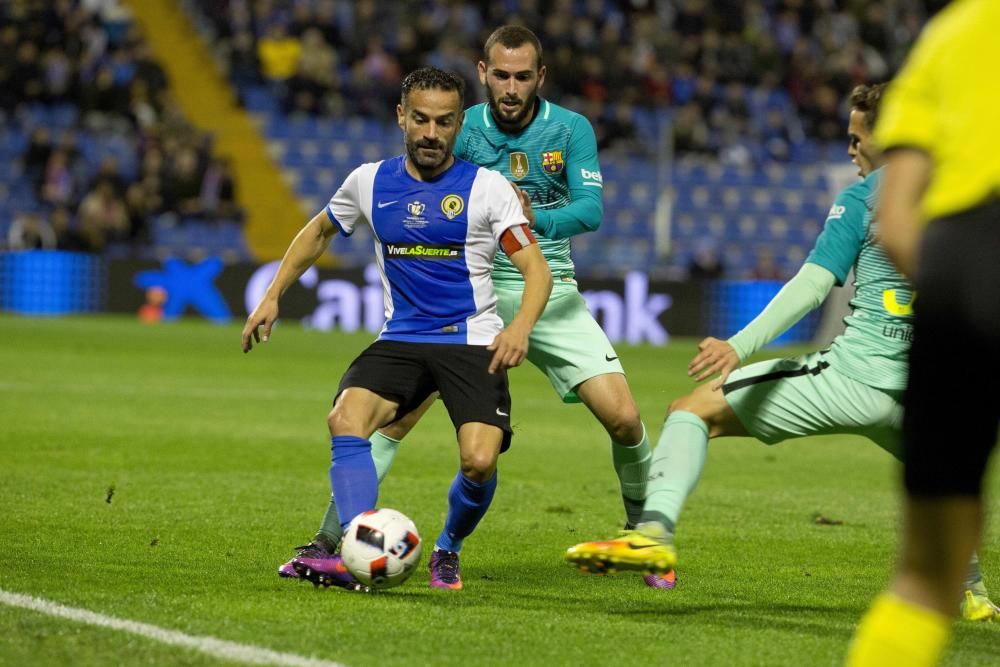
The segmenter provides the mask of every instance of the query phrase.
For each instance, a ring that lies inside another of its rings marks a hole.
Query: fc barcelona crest
[[[562,151],[546,151],[542,153],[542,167],[544,172],[551,175],[557,174],[563,171],[565,163],[562,156]]]
[[[519,180],[528,175],[529,171],[528,155],[524,152],[512,152],[509,156],[509,169],[512,176],[515,180]]]

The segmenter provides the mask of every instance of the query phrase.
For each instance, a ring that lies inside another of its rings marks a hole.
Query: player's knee
[[[691,394],[689,394],[673,400],[670,404],[667,411],[667,416],[678,411],[685,411],[697,414],[696,409],[696,401],[693,399]]]
[[[359,425],[354,422],[348,412],[342,409],[338,406],[335,406],[328,415],[327,421],[330,434],[334,436],[351,434],[359,431]]]
[[[715,415],[711,405],[710,405],[700,396],[698,390],[672,401],[667,412],[667,416],[675,412],[682,411],[690,413],[695,415],[710,425],[714,422]]]
[[[614,414],[602,421],[609,435],[615,442],[626,443],[638,442],[642,437],[642,426],[639,412],[634,403],[629,403],[619,407]]]
[[[461,473],[468,479],[477,483],[482,483],[487,481],[492,478],[496,468],[496,457],[486,452],[482,452],[463,456],[461,462]]]

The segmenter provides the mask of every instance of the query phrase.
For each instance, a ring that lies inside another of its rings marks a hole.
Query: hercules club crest
[[[529,166],[528,157],[525,152],[513,152],[509,154],[509,170],[512,176],[515,180],[519,180],[525,177],[529,172]]]
[[[442,199],[441,204],[441,211],[447,216],[449,220],[452,220],[464,210],[464,201],[461,196],[454,194],[449,194]]]

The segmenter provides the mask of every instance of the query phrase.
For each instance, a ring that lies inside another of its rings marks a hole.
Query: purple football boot
[[[286,562],[278,568],[278,576],[284,578],[300,578],[294,567],[294,561],[299,558],[320,559],[328,559],[334,556],[324,548],[315,542],[311,542],[308,544],[295,547],[297,553],[293,558]]]
[[[367,592],[369,588],[354,578],[348,570],[341,556],[326,554],[326,557],[308,557],[301,555],[293,558],[290,562],[298,577],[308,580],[317,587],[321,585],[325,587],[335,586],[349,590]]]
[[[459,559],[459,553],[441,550],[432,551],[429,567],[431,574],[430,587],[452,590],[461,590],[463,586],[460,574]]]
[[[652,574],[647,574],[643,576],[643,580],[646,586],[657,589],[666,590],[671,590],[677,586],[676,570],[672,570],[662,575]],[[629,520],[625,525],[625,530],[634,530],[637,525]],[[635,502],[623,497],[626,503],[626,507]]]
[[[673,589],[677,585],[676,572],[674,569],[662,575],[650,574],[644,575],[643,580],[648,587],[665,590]]]

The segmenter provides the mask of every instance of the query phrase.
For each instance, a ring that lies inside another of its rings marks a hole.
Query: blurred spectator
[[[693,153],[707,154],[712,152],[709,128],[702,115],[702,111],[697,103],[691,102],[679,109],[675,116],[673,125],[674,139],[674,152],[679,153]]]
[[[20,102],[17,91],[14,86],[14,67],[18,36],[17,30],[14,25],[0,25],[0,110],[7,112],[12,112]]]
[[[44,99],[49,103],[61,103],[69,100],[73,94],[75,72],[73,66],[64,50],[57,47],[47,51],[43,57],[42,62],[44,85]]]
[[[774,254],[768,247],[760,247],[755,251],[756,263],[750,274],[750,278],[754,280],[775,280],[780,281],[785,279],[785,275],[776,262]]]
[[[283,83],[291,77],[296,71],[302,51],[302,45],[298,39],[293,36],[288,35],[285,26],[281,23],[272,23],[267,35],[260,39],[257,46],[258,54],[264,78],[273,83]]]
[[[201,198],[203,176],[197,151],[188,145],[180,149],[174,156],[167,171],[163,189],[164,197],[164,208],[182,217],[200,215],[202,211]]]
[[[316,114],[327,111],[329,103],[327,99],[339,82],[337,75],[338,66],[336,53],[325,41],[322,33],[317,28],[308,28],[302,35],[303,50],[295,73],[289,80],[285,108],[291,112],[299,111]]]
[[[8,231],[7,245],[10,250],[56,249],[57,241],[55,232],[49,224],[37,213],[26,213],[16,216]]]
[[[143,84],[151,98],[155,97],[167,90],[168,82],[166,73],[162,66],[154,59],[152,51],[147,42],[141,40],[133,47],[134,81]]]
[[[39,184],[52,151],[52,147],[50,131],[44,126],[34,128],[31,132],[28,145],[21,159],[24,174],[34,183]]]
[[[129,220],[123,200],[115,191],[113,184],[108,179],[101,179],[83,199],[78,210],[79,229],[89,249],[94,252],[101,252],[109,242],[125,241],[129,235]]]
[[[136,128],[141,131],[150,129],[156,125],[159,120],[159,111],[150,95],[148,87],[145,81],[137,79],[129,88],[129,98],[128,114]]]
[[[121,173],[118,159],[110,155],[105,157],[100,161],[96,174],[89,185],[89,189],[94,189],[97,185],[99,181],[105,181],[109,183],[113,189],[117,197],[123,197],[126,189],[126,183]]]
[[[253,34],[245,30],[236,32],[230,43],[231,47],[228,53],[228,70],[230,78],[236,85],[237,90],[242,90],[247,86],[257,83],[259,79],[260,64],[255,47]]]
[[[792,133],[788,121],[780,109],[772,107],[766,110],[764,127],[761,133],[761,142],[768,159],[777,162],[787,162],[791,159],[793,142]]]
[[[237,203],[235,183],[231,169],[231,162],[227,159],[213,159],[209,164],[204,174],[200,196],[200,214],[208,218],[234,220],[242,218],[242,213]]]
[[[17,47],[16,60],[10,78],[9,84],[18,98],[22,103],[30,103],[42,100],[45,89],[43,72],[39,60],[38,49],[36,45],[25,40]]]
[[[87,241],[79,231],[74,223],[73,217],[68,208],[62,207],[52,211],[49,217],[51,225],[57,237],[57,249],[74,252],[87,252],[91,250]]]
[[[817,88],[812,98],[802,109],[802,116],[807,128],[807,132],[818,139],[826,141],[834,141],[842,138],[844,134],[844,125],[840,113],[841,98],[831,85],[823,84]]]
[[[405,25],[400,27],[396,35],[396,41],[395,48],[397,61],[399,62],[400,70],[404,73],[408,73],[417,69],[421,66],[423,59],[419,46],[417,32],[411,25]]]
[[[670,75],[666,67],[659,63],[654,63],[649,67],[642,81],[642,104],[649,107],[662,108],[668,106],[671,101],[671,82]]]
[[[594,126],[597,137],[599,151],[609,150],[613,148],[625,152],[642,152],[643,147],[638,140],[636,127],[632,117],[633,107],[625,102],[621,102],[614,107],[613,114],[610,119],[597,119]]]
[[[688,268],[688,274],[690,279],[719,279],[726,273],[718,246],[713,239],[703,238],[697,240],[694,245],[694,252]]]
[[[114,70],[107,64],[98,69],[93,79],[84,83],[81,92],[81,110],[90,115],[91,122],[103,125],[110,119],[106,117],[113,115],[123,115],[128,111],[129,103],[127,88],[116,84]]]
[[[39,199],[44,203],[53,207],[68,206],[74,204],[78,186],[71,166],[69,153],[62,148],[58,148],[51,153],[43,171],[39,191]]]

